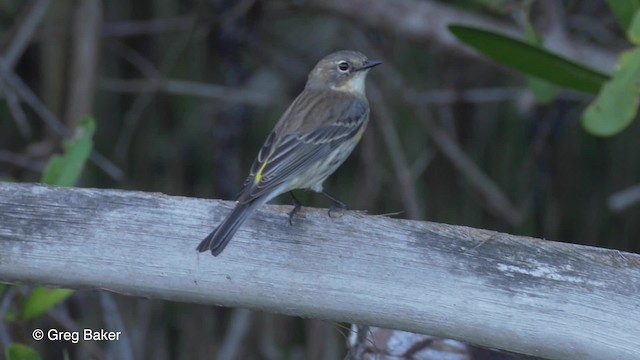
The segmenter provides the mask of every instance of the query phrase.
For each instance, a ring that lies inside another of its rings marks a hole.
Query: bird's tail
[[[200,252],[204,252],[210,250],[213,255],[216,256],[222,252],[239,228],[244,222],[255,210],[255,209],[264,202],[254,200],[247,203],[238,203],[231,213],[227,216],[219,226],[212,232],[198,245],[197,250]]]

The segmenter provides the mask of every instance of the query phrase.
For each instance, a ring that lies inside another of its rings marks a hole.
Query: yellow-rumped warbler
[[[341,206],[346,207],[343,203],[324,192],[322,184],[348,157],[362,136],[369,118],[369,105],[365,95],[365,80],[368,70],[382,62],[370,60],[358,51],[338,51],[322,59],[310,73],[304,89],[284,113],[261,148],[239,195],[234,209],[217,228],[202,241],[196,249],[201,252],[210,250],[215,257],[221,253],[244,221],[260,206],[277,196],[295,189],[309,189],[321,193]],[[291,193],[295,205],[289,216],[289,221],[301,205]]]

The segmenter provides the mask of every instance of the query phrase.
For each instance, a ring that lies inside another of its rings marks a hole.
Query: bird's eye
[[[349,63],[345,61],[340,61],[342,62],[339,62],[337,67],[340,72],[346,72],[350,69],[350,65]]]

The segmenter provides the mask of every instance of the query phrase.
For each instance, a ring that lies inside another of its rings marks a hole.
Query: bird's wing
[[[321,114],[332,118],[313,121],[317,124],[324,124],[311,129],[311,126],[303,127],[279,136],[276,129],[269,135],[252,166],[248,177],[238,198],[238,202],[245,203],[269,193],[287,181],[303,173],[311,167],[316,166],[318,161],[328,156],[340,144],[355,137],[365,124],[368,114],[368,107],[365,101],[358,99],[350,98],[339,104],[334,104],[333,109],[342,108],[342,111],[313,112],[314,116]],[[291,116],[295,116],[295,112],[290,112]]]

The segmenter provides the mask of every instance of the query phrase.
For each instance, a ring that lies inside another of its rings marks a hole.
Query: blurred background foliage
[[[534,44],[606,75],[612,75],[620,53],[632,47],[625,32],[634,20],[630,12],[639,6],[637,1],[461,0],[446,2],[411,0],[386,1],[280,0],[151,0],[111,2],[96,0],[0,1],[1,46],[0,79],[4,101],[0,102],[0,178],[6,181],[39,181],[50,156],[63,150],[64,141],[88,114],[95,118],[94,149],[76,186],[141,190],[193,197],[234,199],[259,148],[280,115],[304,85],[308,71],[327,53],[340,49],[356,49],[385,62],[368,76],[368,95],[373,109],[370,127],[352,157],[325,184],[325,189],[355,208],[374,214],[401,212],[398,217],[448,223],[635,252],[640,252],[640,126],[636,120],[612,137],[596,137],[586,132],[580,118],[595,97],[517,73],[472,51],[448,31],[447,24],[469,24]],[[0,341],[4,347],[11,341],[29,344],[49,358],[156,358],[339,359],[345,355],[344,337],[349,331],[337,324],[245,311],[131,298],[83,290],[33,320],[19,316],[31,290],[27,287],[0,287]],[[64,329],[105,328],[126,332],[127,341],[108,343],[33,342],[31,332],[35,327]],[[297,195],[307,206],[328,207],[325,198],[301,191]],[[520,54],[506,52],[522,64],[532,63]],[[203,224],[203,237],[217,224]],[[289,203],[288,196],[273,201]]]

